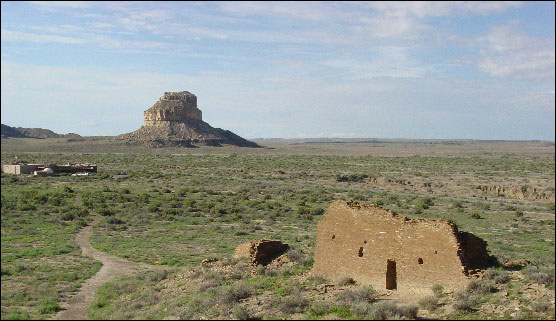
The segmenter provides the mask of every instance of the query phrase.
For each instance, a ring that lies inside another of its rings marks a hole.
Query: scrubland
[[[92,244],[96,249],[132,261],[172,267],[164,271],[147,271],[109,281],[98,290],[89,311],[91,319],[144,318],[318,319],[457,318],[554,319],[554,177],[555,173],[554,144],[542,142],[398,141],[339,142],[258,141],[267,148],[256,149],[240,148],[149,149],[106,140],[22,139],[2,139],[2,164],[17,160],[38,163],[96,163],[99,169],[97,174],[76,177],[67,175],[44,177],[2,175],[2,319],[49,318],[60,308],[60,303],[76,292],[82,283],[97,272],[101,264],[81,255],[73,240],[75,234],[95,216],[103,218],[93,231]],[[432,283],[430,295],[421,298],[385,297],[380,290],[345,280],[337,284],[307,274],[311,267],[316,225],[329,203],[338,199],[349,199],[380,205],[410,217],[439,218],[455,222],[461,230],[472,232],[487,241],[489,251],[501,263],[507,260],[529,260],[529,264],[517,272],[501,265],[488,270],[483,278],[457,293],[445,293]],[[248,267],[245,262],[232,259],[231,255],[238,244],[263,238],[281,240],[291,246],[288,256],[292,263],[282,268]],[[201,266],[201,260],[217,257],[218,263]]]

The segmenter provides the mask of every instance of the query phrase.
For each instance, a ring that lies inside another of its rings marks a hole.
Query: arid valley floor
[[[17,176],[2,174],[1,257],[2,319],[51,319],[71,316],[101,319],[383,319],[398,318],[457,319],[554,319],[555,213],[555,148],[552,142],[408,140],[295,140],[267,139],[255,140],[263,148],[213,147],[189,148],[147,148],[101,138],[56,139],[2,138],[1,164],[23,161],[31,163],[97,163],[98,173],[88,176]],[[405,216],[452,220],[462,231],[469,231],[487,241],[490,254],[499,262],[461,291],[445,291],[431,283],[430,291],[419,296],[407,296],[343,280],[338,283],[308,274],[313,264],[316,226],[328,205],[335,200],[351,200],[383,206]],[[231,256],[238,243],[261,239],[280,240],[290,245],[287,265],[250,267]],[[206,259],[218,259],[213,264],[200,264]]]

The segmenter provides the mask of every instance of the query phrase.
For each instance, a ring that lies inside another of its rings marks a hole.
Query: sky
[[[228,129],[245,138],[286,138],[353,137],[376,138],[555,140],[555,2],[156,2],[11,2],[1,1],[1,122],[10,126],[47,128],[59,133],[74,132],[83,135],[117,135],[141,128],[144,111],[152,106],[165,91],[188,91],[196,95],[204,120],[213,126]]]

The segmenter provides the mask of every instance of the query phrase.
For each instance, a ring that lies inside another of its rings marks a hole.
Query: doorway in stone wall
[[[386,281],[386,289],[391,290],[396,290],[397,288],[397,280],[396,265],[396,261],[392,260],[387,260]]]

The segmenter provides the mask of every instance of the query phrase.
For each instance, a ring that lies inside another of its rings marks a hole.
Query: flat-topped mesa
[[[163,96],[150,108],[144,112],[144,126],[158,126],[163,124],[166,122],[184,122],[190,120],[202,120],[202,112],[197,107],[197,97],[189,92],[185,91],[180,92],[165,92]]]
[[[129,144],[144,144],[153,147],[178,146],[183,147],[197,147],[201,145],[208,146],[219,146],[228,145],[242,147],[260,147],[260,146],[239,136],[228,130],[212,127],[202,119],[202,112],[197,107],[197,97],[193,94],[186,91],[180,92],[165,92],[153,106],[144,112],[144,125],[140,128],[132,132],[120,135],[114,139],[124,140]]]

